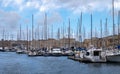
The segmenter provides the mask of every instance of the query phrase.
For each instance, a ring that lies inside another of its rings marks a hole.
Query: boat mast
[[[34,23],[33,25],[34,21],[33,18],[34,20],[34,15],[32,13],[32,43],[31,41],[32,48],[33,50],[34,45],[33,47],[34,35],[33,36],[34,33]]]
[[[38,46],[39,50],[40,48],[40,43],[41,45],[40,40],[40,25],[38,25],[38,43],[39,41]]]
[[[42,40],[44,40],[44,33],[43,28],[44,30],[44,25],[41,27],[42,31]]]
[[[31,35],[31,31],[30,28],[28,34],[29,38],[28,36],[29,44],[29,50],[31,48],[30,43],[32,44]]]
[[[27,50],[28,52],[29,45],[28,34],[28,25],[26,26],[27,34]]]
[[[20,26],[20,31],[19,29],[20,36],[20,40],[19,38],[20,42],[19,44],[21,45],[21,23]]]
[[[16,41],[18,46],[19,42],[19,30],[17,30],[17,35],[16,33],[17,37],[17,40]],[[12,37],[10,33],[10,38],[12,42]]]
[[[118,11],[118,46],[120,43],[120,39],[119,41],[120,37],[120,11]]]
[[[115,37],[114,39],[115,34],[115,30],[114,17],[114,0],[112,0],[112,11],[113,23],[113,49],[115,46]]]
[[[83,46],[82,41],[82,34],[81,30],[82,26],[82,13],[81,11],[80,21],[79,32],[80,36],[79,34],[80,38],[79,37],[81,46],[79,47],[82,47]]]
[[[3,28],[3,33],[2,44],[2,49],[4,49],[4,38],[5,32],[5,28]]]
[[[58,46],[60,47],[60,29],[58,27],[58,33],[57,33],[59,44]]]
[[[84,36],[83,34],[84,41],[86,38],[86,31],[84,26],[83,28],[84,33],[83,31]],[[85,48],[85,44],[83,44],[84,46]]]
[[[68,43],[69,50],[70,48],[70,18],[69,21],[68,33],[69,45]]]
[[[47,49],[47,28],[48,30],[47,25],[47,14],[45,13],[44,26],[44,37],[46,41],[45,42],[45,46]]]
[[[107,37],[108,33],[107,24],[107,19],[106,17],[105,29],[105,47],[107,47]]]
[[[34,39],[33,44],[34,42],[34,48],[36,49],[37,46],[36,45],[37,36],[36,38],[37,34],[36,36],[36,27],[34,30]]]
[[[103,49],[103,44],[102,33],[102,20],[100,20],[100,24],[101,30],[101,46]]]
[[[92,26],[93,28],[92,21],[92,13],[91,15],[91,45],[93,45],[92,36]]]
[[[51,36],[52,40],[52,49],[54,45],[53,40],[54,39],[53,36],[53,24],[52,26],[52,32],[51,30],[52,34],[51,32],[52,36],[51,34],[52,38]]]
[[[65,25],[63,21],[63,47],[65,47],[65,41],[64,32],[65,34],[64,29],[64,25]]]
[[[77,42],[78,40],[79,42],[79,17],[78,19],[77,26],[76,37],[76,44],[75,42],[76,47],[78,47]],[[80,46],[81,46],[81,45],[80,44]]]
[[[95,43],[94,41],[95,45],[94,43],[95,47],[98,47],[97,35],[97,30],[96,29],[98,28],[95,28]]]

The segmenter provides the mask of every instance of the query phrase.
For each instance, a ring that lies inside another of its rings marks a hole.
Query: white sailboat
[[[114,17],[114,0],[112,0],[112,6],[113,10],[112,8],[113,12],[113,48],[112,48],[108,50],[106,50],[106,58],[108,62],[120,62],[120,50],[116,49],[115,46],[115,39],[114,41],[115,30]]]
[[[108,62],[120,62],[120,51],[117,49],[110,49],[112,50],[107,50],[106,53],[106,58]]]

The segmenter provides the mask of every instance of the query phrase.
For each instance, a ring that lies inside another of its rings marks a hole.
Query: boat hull
[[[106,56],[107,62],[120,62],[120,55],[108,55],[110,56]]]

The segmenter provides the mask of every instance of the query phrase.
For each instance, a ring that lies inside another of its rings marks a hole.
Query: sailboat
[[[28,52],[28,56],[36,56],[38,54],[35,52],[35,48],[33,42],[34,44],[34,15],[32,15],[32,37],[30,50]]]
[[[24,52],[22,50],[21,39],[21,23],[20,25],[20,42],[18,46],[17,47],[16,53],[20,54]]]
[[[110,49],[112,50],[107,50],[106,53],[106,58],[108,62],[120,62],[120,49],[119,51],[116,47],[115,49],[115,39],[114,41],[115,30],[114,17],[114,0],[112,0],[112,8],[113,12],[112,10],[113,16],[113,48]]]
[[[26,52],[25,46],[21,43],[23,43],[21,31],[21,25],[20,23],[19,35],[20,33],[19,41],[17,46],[16,53],[21,54],[27,53]],[[25,36],[24,33],[23,31],[23,36]],[[24,40],[24,37],[23,38]]]

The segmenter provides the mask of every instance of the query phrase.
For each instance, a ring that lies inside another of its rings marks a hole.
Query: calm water
[[[0,52],[0,74],[120,74],[120,64],[112,64],[114,63],[108,64],[106,64],[102,63],[104,64],[96,63],[97,64],[89,63],[89,64],[77,62],[69,59],[66,58],[68,57],[28,57],[27,55],[23,54],[17,54],[14,52]]]

